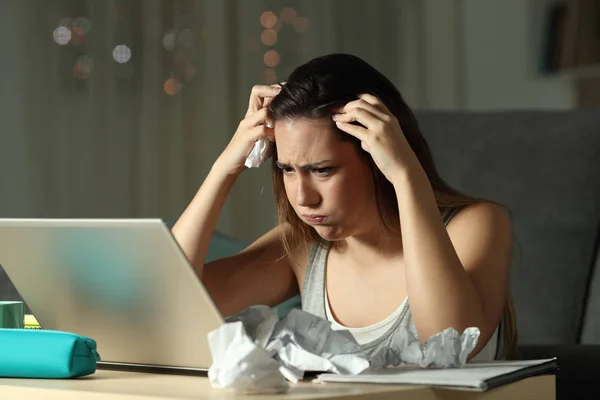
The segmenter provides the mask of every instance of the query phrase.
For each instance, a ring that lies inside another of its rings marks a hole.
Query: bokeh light
[[[293,22],[293,29],[298,33],[303,33],[307,31],[309,26],[309,22],[307,18],[305,17],[297,17]]]
[[[195,76],[196,72],[194,65],[188,62],[185,68],[184,73],[185,80],[189,81],[190,80]]]
[[[277,16],[271,11],[266,11],[261,14],[260,18],[260,22],[263,27],[268,28],[273,28],[277,22]]]
[[[125,15],[124,10],[121,4],[115,4],[113,12],[113,17],[114,15],[115,20],[119,22],[123,20]]]
[[[173,55],[172,57],[174,66],[177,68],[183,68],[187,62],[188,60],[188,56],[184,49],[180,48],[182,47],[178,47],[173,51]]]
[[[113,53],[113,57],[116,62],[121,63],[125,63],[129,61],[131,57],[131,49],[126,45],[118,45],[114,48]]]
[[[280,62],[280,56],[278,52],[274,50],[270,50],[265,53],[263,58],[264,60],[265,65],[269,67],[276,67]]]
[[[173,78],[168,78],[170,79],[167,79],[164,85],[164,91],[169,95],[175,95],[180,91],[181,87],[182,86],[180,82]]]
[[[262,32],[261,36],[261,40],[263,44],[267,46],[271,46],[275,44],[277,41],[278,37],[277,32],[272,29],[266,29]]]
[[[283,8],[280,14],[281,20],[285,23],[292,24],[295,19],[297,15],[297,13],[295,9],[291,7],[286,7],[284,8]]]
[[[73,21],[72,25],[74,29],[78,29],[80,30],[82,35],[84,35],[88,33],[91,29],[92,28],[92,24],[87,18],[83,17],[78,17]]]
[[[174,31],[172,30],[167,30],[164,34],[162,39],[164,48],[169,51],[173,51],[175,47],[176,43],[176,35]]]
[[[85,32],[86,33],[84,28],[77,26],[73,26],[71,29],[71,30],[75,35],[73,36],[79,36],[83,38],[85,36]]]
[[[70,29],[64,26],[60,26],[56,28],[55,28],[53,32],[53,38],[56,43],[60,45],[65,45],[69,43],[72,37]]]
[[[73,69],[73,73],[76,79],[87,79],[90,75],[93,69],[93,60],[91,56],[87,55],[83,55],[78,57],[76,61]]]
[[[282,28],[283,26],[283,22],[282,24],[281,20],[278,20],[278,21],[274,27],[272,28],[275,32],[279,32]]]
[[[85,33],[82,27],[72,27],[71,30],[71,37],[70,44],[77,46],[83,43],[85,39]]]

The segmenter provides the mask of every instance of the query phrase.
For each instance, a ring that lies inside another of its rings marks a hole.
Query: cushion
[[[597,248],[595,264],[590,286],[587,296],[587,305],[583,321],[581,340],[581,344],[600,345],[600,249]],[[600,238],[597,238],[596,247],[600,244]]]
[[[556,373],[556,389],[557,399],[567,399],[571,400],[600,398],[600,382],[597,380],[600,373],[600,365],[597,363],[600,356],[600,346],[586,345],[531,345],[529,346],[520,346],[517,350],[518,359],[524,360],[539,359],[544,359],[556,357],[559,369]]]
[[[504,204],[511,209],[516,242],[515,255],[511,279],[512,290],[514,295],[520,344],[567,344],[577,342],[595,247],[595,240],[600,214],[600,110],[585,111],[487,112],[422,112],[416,114],[422,130],[429,143],[441,175],[448,183],[470,195],[486,197]]]

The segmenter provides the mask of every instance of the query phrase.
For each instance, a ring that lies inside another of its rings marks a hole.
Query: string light
[[[297,15],[297,13],[295,9],[291,7],[287,7],[283,8],[280,14],[281,19],[284,23],[291,24],[292,24],[295,19]]]
[[[305,33],[309,28],[309,21],[307,17],[299,16],[297,10],[290,6],[282,8],[279,12],[279,16],[270,10],[262,12],[260,16],[260,25],[264,28],[261,34],[260,39],[264,46],[274,46],[278,41],[279,33],[285,24],[290,25],[293,30],[299,34]],[[280,65],[281,61],[280,53],[274,49],[269,49],[263,55],[263,60],[265,67],[263,71],[264,80],[268,83],[276,83],[277,73],[276,67]],[[255,44],[248,40],[247,49],[250,51],[254,51]]]
[[[171,51],[175,48],[176,44],[176,35],[175,33],[171,28],[164,33],[163,38],[163,45],[166,50]]]
[[[83,35],[87,34],[91,29],[92,28],[92,24],[91,23],[87,18],[83,17],[77,17],[72,23],[73,29],[79,29],[81,33],[79,34]]]
[[[72,37],[70,29],[64,26],[60,26],[56,28],[55,28],[53,32],[53,38],[56,43],[60,45],[65,45],[69,43]]]
[[[277,41],[278,37],[277,32],[272,29],[266,29],[262,32],[261,37],[261,41],[264,45],[269,46],[270,46],[274,45]]]
[[[274,50],[269,50],[264,54],[263,58],[265,65],[269,66],[270,67],[276,67],[280,62],[280,56],[278,52]]]
[[[307,31],[308,29],[309,22],[307,18],[305,17],[298,17],[293,21],[292,26],[293,24],[293,29],[298,33],[303,33]]]
[[[180,90],[182,86],[180,82],[174,78],[171,78],[167,79],[164,85],[164,90],[167,94],[172,96],[173,95],[177,94]]]
[[[80,79],[87,79],[90,75],[93,69],[93,60],[91,56],[87,55],[82,55],[77,59],[73,69],[73,74],[75,78]]]
[[[118,45],[114,48],[113,53],[113,57],[116,62],[121,63],[125,63],[129,61],[131,57],[131,49],[126,45]]]
[[[271,11],[266,11],[261,14],[260,18],[260,22],[263,27],[269,29],[267,28],[272,28],[276,25],[277,21],[277,16]]]
[[[195,66],[188,62],[185,68],[184,74],[185,80],[189,81],[190,80],[195,76],[196,72]]]

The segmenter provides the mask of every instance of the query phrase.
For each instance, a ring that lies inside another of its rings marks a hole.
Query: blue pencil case
[[[48,379],[73,378],[93,374],[96,370],[96,362],[100,360],[95,340],[69,332],[36,329],[0,329],[0,377],[25,378],[44,378]]]

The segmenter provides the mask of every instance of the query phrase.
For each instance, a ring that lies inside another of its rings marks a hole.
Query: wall
[[[553,0],[464,0],[457,6],[461,7],[461,37],[464,52],[463,61],[463,107],[470,110],[501,109],[566,109],[574,107],[575,103],[571,80],[567,75],[542,76],[536,71],[540,56],[543,27],[543,11],[545,5],[550,4]]]
[[[64,0],[60,2],[7,0],[0,2],[0,17],[4,33],[0,39],[7,56],[0,68],[2,72],[0,159],[0,217],[79,218],[161,218],[171,221],[179,216],[198,189],[214,161],[230,139],[244,114],[252,84],[262,83],[264,45],[251,52],[246,45],[250,34],[259,37],[262,30],[259,19],[262,12],[269,9],[279,10],[286,4],[270,0],[225,2],[198,0],[192,13],[175,18],[166,12],[168,1],[159,0],[129,1]],[[417,69],[416,60],[400,56],[415,47],[406,37],[417,37],[414,30],[418,0],[380,0],[377,8],[361,0],[329,1],[318,3],[302,0],[293,5],[311,21],[306,35],[295,35],[289,25],[284,29],[294,37],[291,42],[279,41],[276,47],[282,55],[281,79],[289,69],[313,57],[330,52],[349,52],[363,57],[399,85],[405,80],[405,60],[410,60],[410,71]],[[218,229],[250,242],[276,223],[268,165],[258,170],[247,171],[238,181],[221,214]],[[190,23],[200,34],[194,44],[196,77],[176,96],[167,96],[162,88],[175,55],[163,48],[163,31],[177,23]],[[89,17],[93,27],[81,46],[60,46],[53,41],[52,32],[67,12]],[[112,58],[113,47],[122,42],[132,46],[133,79],[119,79],[119,66]],[[85,81],[73,78],[74,53],[88,55],[93,61],[92,73]],[[408,79],[411,93],[416,97],[421,82]],[[115,17],[119,3],[125,10],[121,19]]]
[[[0,93],[4,98],[0,115],[0,206],[0,210],[10,210],[10,216],[28,216],[33,206],[33,199],[27,194],[31,193],[30,164],[30,157],[28,149],[27,138],[23,133],[24,110],[21,106],[25,100],[25,94],[22,87],[22,77],[20,73],[25,65],[24,60],[13,55],[20,53],[19,43],[14,40],[6,40],[2,43],[5,56],[0,64]],[[15,26],[12,21],[22,20],[26,15],[15,1],[4,5],[0,14],[0,21],[1,37],[8,38],[14,38],[14,30]]]
[[[142,14],[145,42],[137,72],[143,80],[140,91],[117,86],[111,54],[113,28],[108,22],[96,26],[93,47],[96,69],[85,88],[67,89],[58,74],[67,67],[58,55],[61,50],[51,40],[51,33],[61,15],[54,3],[7,1],[0,2],[4,46],[7,56],[2,64],[0,171],[0,212],[2,217],[149,217],[176,218],[191,199],[214,161],[233,133],[247,102],[247,95],[262,70],[261,52],[251,57],[240,47],[249,31],[261,29],[257,18],[264,9],[281,7],[281,2],[260,1],[231,3],[200,1],[194,17],[203,19],[208,38],[199,48],[196,79],[181,97],[167,97],[161,88],[165,73],[159,67],[165,56],[161,40],[161,0],[145,0]],[[351,0],[340,7],[336,1],[294,3],[310,17],[310,28],[297,50],[287,49],[294,58],[281,62],[295,65],[327,52],[350,52],[365,58],[398,85],[411,107],[425,109],[571,108],[574,102],[568,77],[540,77],[535,71],[540,30],[532,29],[532,25],[540,27],[539,10],[547,0],[390,0],[377,2],[378,7],[360,0]],[[275,224],[275,218],[268,167],[246,172],[237,184],[221,215],[218,229],[250,241]],[[88,1],[95,24],[100,24],[116,3]],[[17,23],[29,18],[30,24]]]

